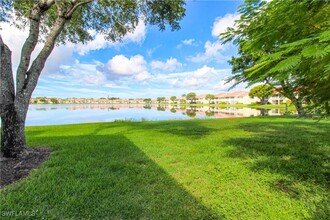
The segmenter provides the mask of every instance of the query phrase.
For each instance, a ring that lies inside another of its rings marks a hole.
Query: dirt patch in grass
[[[35,149],[27,149],[21,154],[15,158],[8,158],[0,157],[0,166],[1,170],[0,177],[0,188],[17,181],[27,176],[31,170],[35,169],[39,167],[41,163],[48,159],[49,154],[53,151],[51,149],[43,148],[37,148]]]

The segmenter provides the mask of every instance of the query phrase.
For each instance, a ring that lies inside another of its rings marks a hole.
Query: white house
[[[279,104],[286,103],[289,99],[285,97],[277,91],[275,89],[274,94],[273,96],[269,98],[269,102],[272,104]]]
[[[215,95],[215,103],[218,104],[222,103],[231,104],[251,104],[252,102],[256,102],[259,100],[256,98],[250,98],[249,96],[249,92],[247,91],[235,91],[237,92],[220,93]]]
[[[196,103],[204,104],[208,104],[209,103],[207,99],[206,100],[206,95],[199,95],[197,96],[196,97]]]

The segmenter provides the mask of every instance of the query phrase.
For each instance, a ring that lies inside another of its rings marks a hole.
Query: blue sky
[[[75,45],[70,43],[56,47],[48,60],[39,80],[37,88],[33,93],[33,97],[41,96],[66,98],[71,97],[86,97],[155,98],[161,96],[178,96],[192,92],[199,94],[213,93],[213,94],[228,90],[230,84],[224,84],[225,80],[231,73],[231,68],[227,62],[236,52],[235,47],[230,44],[222,45],[216,37],[229,26],[233,26],[233,21],[238,18],[237,7],[243,2],[238,0],[210,1],[200,1],[187,1],[186,8],[186,15],[181,22],[181,30],[172,32],[169,28],[163,32],[158,31],[156,26],[146,26],[141,22],[134,33],[127,35],[122,42],[108,42],[104,40],[103,36],[97,33],[93,33],[95,39],[86,45],[79,44]],[[0,32],[4,40],[13,52],[13,64],[15,68],[19,59],[20,48],[27,34],[26,30],[19,30],[6,24],[1,24],[2,29]],[[245,89],[245,85],[240,85],[232,91]],[[41,44],[36,47],[34,57],[42,46]]]

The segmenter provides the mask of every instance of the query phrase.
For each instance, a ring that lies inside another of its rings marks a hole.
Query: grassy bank
[[[317,122],[312,120],[288,118],[276,118],[272,117],[260,118],[254,118],[145,122],[124,122],[38,127],[27,127],[27,137],[29,145],[36,147],[49,147],[55,150],[48,161],[24,180],[1,190],[1,208],[2,220],[7,218],[3,215],[8,211],[13,211],[22,219],[35,218],[59,219],[191,219],[326,219],[330,214],[329,189],[330,121]],[[31,215],[19,215],[27,211]]]

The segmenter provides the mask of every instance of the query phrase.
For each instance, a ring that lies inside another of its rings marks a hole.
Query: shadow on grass
[[[1,211],[14,211],[18,213],[22,211],[35,211],[35,216],[23,216],[24,219],[30,218],[65,219],[81,219],[85,218],[96,219],[216,219],[220,218],[205,207],[181,186],[159,166],[145,155],[142,151],[123,135],[94,135],[63,137],[37,137],[35,142],[55,144],[58,150],[51,155],[51,159],[44,164],[42,169],[33,173],[29,178],[15,186],[8,187],[2,192],[1,201]]]
[[[322,189],[323,194],[329,195],[330,183],[330,176],[329,163],[330,157],[329,153],[330,147],[330,128],[329,124],[301,122],[282,123],[252,123],[240,124],[238,128],[250,132],[250,137],[239,137],[230,139],[225,143],[234,147],[234,150],[229,153],[229,157],[248,159],[251,170],[258,172],[259,171],[266,170],[272,173],[277,173],[285,176],[285,178],[277,180],[270,186],[274,189],[282,191],[292,198],[299,199],[303,191],[297,187],[297,183],[302,183]],[[322,219],[330,213],[330,203],[329,198],[321,201],[318,205],[315,215],[315,219]]]
[[[158,132],[172,134],[178,136],[182,136],[194,139],[199,139],[207,135],[216,130],[216,129],[203,126],[202,121],[203,120],[188,120],[182,121],[183,120],[174,121],[176,120],[172,121],[163,121],[157,122],[137,123],[133,123],[135,122],[128,124],[132,127],[138,129],[143,129],[156,131]]]

